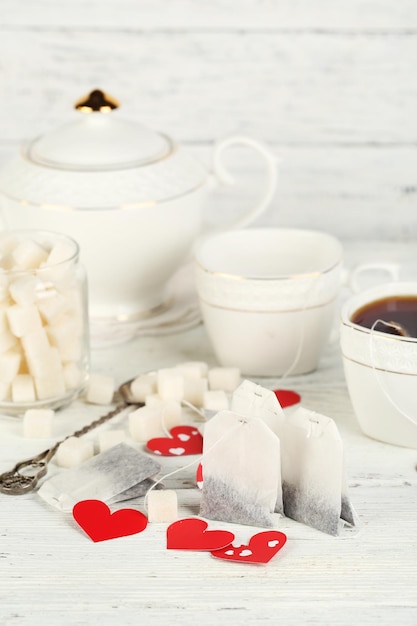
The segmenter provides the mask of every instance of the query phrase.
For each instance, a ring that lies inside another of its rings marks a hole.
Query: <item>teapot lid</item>
[[[171,139],[164,135],[153,131],[139,124],[119,118],[113,111],[119,107],[119,101],[100,90],[96,89],[75,103],[75,108],[79,113],[78,119],[34,139],[25,146],[26,157],[34,163],[60,169],[79,170],[110,170],[149,165],[167,157],[174,151],[175,147]]]

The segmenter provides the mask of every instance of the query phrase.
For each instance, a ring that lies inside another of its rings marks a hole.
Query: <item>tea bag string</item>
[[[371,366],[376,379],[379,386],[381,390],[385,396],[394,408],[404,417],[414,425],[417,425],[417,416],[414,418],[407,413],[403,410],[401,408],[388,392],[381,381],[378,372],[378,368],[376,364],[374,345],[374,340],[375,328],[377,324],[381,324],[386,327],[391,328],[395,327],[395,324],[386,321],[381,319],[377,319],[372,325],[370,329],[370,354]]]
[[[278,379],[279,381],[283,381],[290,376],[293,371],[296,367],[299,361],[301,354],[302,349],[304,345],[306,324],[305,323],[305,315],[308,309],[312,299],[318,280],[320,276],[320,273],[316,273],[313,278],[310,288],[307,290],[306,299],[303,306],[301,310],[301,332],[299,338],[296,352],[293,361],[284,373]]]
[[[151,486],[146,493],[144,497],[144,508],[147,513],[148,508],[147,505],[148,497],[149,493],[158,485],[168,478],[193,466],[198,463],[201,463],[203,459],[207,457],[217,446],[220,443],[233,434],[245,424],[248,422],[242,417],[239,421],[222,434],[223,435],[216,441],[196,459],[187,464],[176,469],[164,475],[154,482]]]

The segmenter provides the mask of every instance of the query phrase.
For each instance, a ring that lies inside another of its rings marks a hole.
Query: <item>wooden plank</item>
[[[51,28],[49,27],[108,29],[170,30],[199,29],[257,30],[314,29],[381,29],[385,30],[402,29],[408,30],[417,27],[417,7],[413,0],[353,0],[337,4],[332,0],[280,0],[240,0],[237,8],[235,0],[177,0],[173,2],[166,0],[101,0],[74,0],[70,3],[57,2],[53,0],[38,0],[35,5],[31,0],[2,0],[0,6],[3,26]]]
[[[100,86],[119,98],[124,106],[120,115],[143,121],[146,125],[164,130],[184,141],[205,141],[233,132],[245,133],[264,140],[284,144],[417,143],[415,60],[417,53],[417,36],[356,36],[308,34],[295,36],[270,34],[158,34],[75,32],[33,33],[24,37],[24,42],[13,33],[4,32],[0,40],[0,56],[3,60],[0,94],[0,137],[4,140],[17,140],[35,134],[44,127],[53,126],[73,116],[72,102],[90,89]]]

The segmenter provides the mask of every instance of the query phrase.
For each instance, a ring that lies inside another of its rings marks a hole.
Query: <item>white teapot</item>
[[[209,186],[209,173],[193,156],[167,136],[121,118],[117,112],[118,102],[100,90],[95,90],[75,104],[76,112],[74,121],[30,141],[23,146],[20,154],[0,172],[0,207],[5,227],[9,229],[43,229],[65,233],[74,238],[80,245],[82,261],[88,274],[90,320],[131,320],[158,310],[167,297],[166,290],[170,279],[189,254],[194,242],[202,231],[202,211]],[[216,143],[213,155],[213,173],[222,180],[227,176],[221,158],[223,151],[231,145],[243,144],[257,150],[265,162],[268,176],[266,186],[256,206],[227,228],[246,226],[268,206],[276,187],[277,163],[273,154],[262,145],[250,139],[238,136]]]

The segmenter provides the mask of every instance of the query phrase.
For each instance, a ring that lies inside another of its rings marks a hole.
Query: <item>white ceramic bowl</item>
[[[362,430],[366,435],[381,441],[401,446],[417,448],[417,339],[392,335],[367,329],[351,322],[352,317],[356,311],[368,303],[393,295],[417,295],[417,282],[396,282],[384,284],[351,297],[342,307],[341,316],[341,346],[345,375],[349,393],[358,422]]]
[[[203,319],[217,358],[222,365],[239,367],[244,375],[263,376],[278,376],[289,373],[302,374],[315,369],[333,324],[339,288],[342,257],[342,246],[336,238],[324,232],[296,229],[264,228],[251,228],[223,233],[206,239],[197,250],[195,259],[197,288]]]

